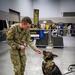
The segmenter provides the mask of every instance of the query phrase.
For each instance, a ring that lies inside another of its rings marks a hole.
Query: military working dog
[[[55,57],[59,57],[57,55],[53,54],[51,53],[53,52],[47,51],[43,51],[43,57],[44,61],[42,63],[42,70],[44,75],[62,75],[61,71],[60,70],[57,65],[53,62],[53,60]]]

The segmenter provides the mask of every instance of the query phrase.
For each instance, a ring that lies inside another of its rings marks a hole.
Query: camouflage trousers
[[[14,68],[14,71],[15,75],[24,75],[25,68],[26,64],[26,59],[25,50],[14,50],[10,49],[10,54],[11,60],[13,64]]]

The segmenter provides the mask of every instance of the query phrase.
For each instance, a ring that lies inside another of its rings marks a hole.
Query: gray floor
[[[74,37],[63,37],[64,39],[64,46],[66,46],[62,49],[58,48],[49,49],[51,50],[45,48],[41,48],[40,47],[41,51],[46,50],[51,51],[59,56],[57,58],[56,57],[54,61],[58,66],[63,74],[67,72],[68,70],[68,66],[71,64],[75,64],[75,58],[74,60],[75,56],[75,41],[74,43],[75,39]],[[42,65],[41,67],[43,59],[43,54],[38,54],[35,52],[28,46],[26,49],[26,54],[27,58],[26,67],[25,75],[43,75],[42,72],[42,67],[41,69]],[[14,75],[13,69],[13,65],[12,65],[8,49],[8,45],[5,43],[4,42],[2,47],[1,45],[3,44],[0,44],[0,51],[2,51],[7,50],[5,52],[1,53],[0,54],[0,75]],[[66,74],[69,75],[75,75],[75,71],[74,73]]]

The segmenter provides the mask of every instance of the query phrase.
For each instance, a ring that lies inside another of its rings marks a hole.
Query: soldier
[[[10,28],[7,34],[7,42],[10,47],[9,52],[10,50],[10,54],[11,60],[14,66],[14,71],[15,75],[24,75],[24,72],[26,64],[25,65],[26,61],[25,48],[26,47],[24,43],[28,44],[33,50],[39,54],[41,54],[41,50],[40,50],[35,46],[30,37],[30,33],[29,29],[32,23],[31,19],[28,17],[24,17],[20,23],[11,27]]]

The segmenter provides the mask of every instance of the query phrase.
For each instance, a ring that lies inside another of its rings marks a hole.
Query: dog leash
[[[70,73],[75,72],[75,71],[71,71],[69,72],[68,72],[64,74],[61,75],[66,75]]]
[[[75,72],[75,71],[71,71],[69,72],[68,72],[64,74],[61,75],[66,75],[70,73]],[[26,71],[25,70],[25,75],[28,75]]]

